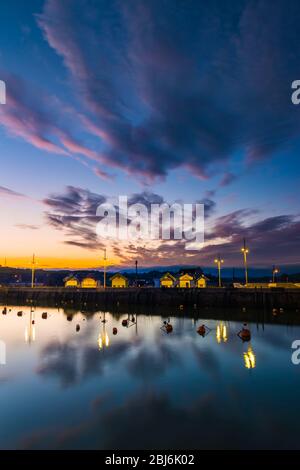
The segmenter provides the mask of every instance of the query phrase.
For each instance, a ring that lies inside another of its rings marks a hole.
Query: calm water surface
[[[300,402],[300,367],[291,363],[291,342],[300,337],[300,327],[274,324],[251,324],[252,341],[244,344],[237,336],[242,322],[184,319],[184,311],[170,319],[175,331],[168,335],[160,329],[164,316],[130,315],[130,325],[127,329],[120,323],[129,316],[99,312],[92,314],[37,307],[32,314],[28,307],[15,307],[0,316],[0,340],[6,343],[6,365],[0,365],[0,448],[42,449],[49,448],[150,449],[171,448],[227,449],[244,448],[299,448]],[[204,323],[212,329],[204,339],[196,333],[197,326]],[[49,314],[46,320],[41,317],[46,310]],[[118,327],[118,335],[113,335],[113,327]],[[22,309],[23,317],[16,315]],[[81,331],[75,331],[78,324]]]

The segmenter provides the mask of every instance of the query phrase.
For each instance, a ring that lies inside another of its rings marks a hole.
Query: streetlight
[[[214,261],[216,263],[218,267],[218,273],[219,283],[219,287],[222,287],[221,280],[221,266],[224,262],[224,260],[220,258],[220,254]]]
[[[35,278],[35,269],[36,263],[35,258],[35,254],[33,254],[32,261],[32,273],[31,282],[31,286],[32,290],[34,288]]]
[[[135,286],[138,287],[138,262],[136,259],[135,264]]]
[[[104,252],[104,256],[103,260],[104,264],[104,289],[106,289],[106,267],[107,255],[107,251],[105,247]]]
[[[247,255],[249,252],[249,250],[246,245],[246,241],[244,237],[244,245],[241,251],[243,254],[244,258],[245,276],[245,280],[246,286],[248,283],[248,272],[247,259]]]
[[[273,265],[272,273],[273,279],[273,283],[275,283],[275,279],[277,274],[279,273],[279,269],[274,266]]]

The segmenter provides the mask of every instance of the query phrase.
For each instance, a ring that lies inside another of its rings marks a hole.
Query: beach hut
[[[181,274],[183,275],[179,276],[179,282],[178,287],[183,288],[188,288],[192,287],[193,277],[186,273],[187,274]]]
[[[73,275],[69,276],[64,279],[64,286],[67,288],[76,288],[80,286],[80,283],[77,277]]]
[[[169,273],[167,273],[163,275],[160,280],[160,286],[163,287],[171,288],[175,286],[176,278]]]
[[[81,288],[92,289],[93,289],[97,288],[99,284],[97,280],[90,276],[88,276],[83,279],[81,283]]]
[[[199,288],[206,288],[207,286],[207,284],[208,278],[203,275],[201,275],[196,281],[196,287]]]
[[[129,283],[128,284],[128,279],[123,275],[119,273],[118,273],[111,277],[111,284],[112,288],[127,288]]]

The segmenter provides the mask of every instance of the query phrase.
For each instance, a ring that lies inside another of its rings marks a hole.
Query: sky
[[[300,167],[300,108],[291,102],[292,82],[300,78],[299,26],[300,4],[297,0],[240,0],[236,1],[142,0],[13,0],[1,3],[0,56],[0,79],[6,83],[7,103],[0,106],[0,205],[1,227],[0,264],[29,267],[32,252],[36,254],[40,266],[50,268],[95,267],[102,263],[103,249],[107,248],[109,263],[114,266],[133,266],[135,258],[144,266],[189,264],[210,267],[219,252],[227,266],[241,266],[243,261],[240,250],[245,236],[249,247],[249,264],[254,267],[300,264],[300,225],[298,195]],[[100,202],[116,201],[119,195],[127,195],[130,202],[205,203],[205,243],[202,249],[187,251],[182,241],[132,242],[122,243],[118,240],[103,240],[96,235],[96,208]]]

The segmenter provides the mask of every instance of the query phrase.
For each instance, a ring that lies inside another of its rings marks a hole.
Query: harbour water
[[[242,320],[231,321],[210,315],[210,319],[200,312],[194,316],[181,311],[169,317],[174,330],[169,335],[161,328],[163,321],[168,319],[165,313],[152,315],[139,313],[81,312],[76,310],[39,307],[32,309],[28,306],[1,306],[0,325],[1,359],[0,372],[0,449],[295,449],[300,448],[298,433],[300,420],[299,394],[300,382],[300,365],[293,365],[292,358],[292,342],[300,338],[300,327],[285,319],[284,315],[274,317],[271,323],[250,322],[251,341],[243,343],[237,334],[241,330]],[[197,327],[203,323],[210,329],[204,338],[197,333]],[[123,320],[127,320],[127,325],[122,325]]]

